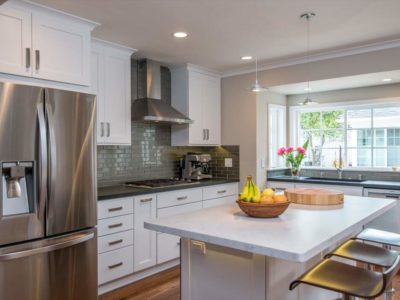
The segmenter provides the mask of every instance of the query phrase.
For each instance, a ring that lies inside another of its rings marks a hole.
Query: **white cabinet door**
[[[156,249],[157,251],[156,242],[156,232],[144,228],[144,221],[148,219],[152,219],[156,217],[156,194],[152,194],[148,195],[139,196],[134,198],[134,212],[135,216],[134,235],[134,272],[156,265]]]
[[[104,89],[104,59],[102,50],[97,47],[93,47],[91,57],[91,81],[90,88],[92,93],[96,95],[97,105],[97,123],[96,121],[97,129],[97,143],[101,144],[105,142],[104,106],[105,106]]]
[[[160,264],[180,257],[180,237],[163,233],[161,233],[157,235],[157,264]]]
[[[105,116],[105,128],[106,144],[131,144],[131,119],[130,100],[131,96],[130,77],[130,57],[125,55],[122,57],[119,51],[111,49],[107,49],[104,59],[104,71],[105,79],[104,90],[105,104],[104,108]]]
[[[32,44],[34,61],[33,68],[33,77],[82,85],[90,85],[90,31],[86,28],[77,23],[76,24],[72,21],[66,21],[58,16],[46,13],[41,13],[37,12],[32,14]]]
[[[220,79],[215,77],[206,76],[203,90],[204,90],[203,101],[202,114],[203,112],[202,120],[203,126],[206,131],[206,135],[205,144],[213,145],[217,145],[221,143],[221,92]]]
[[[189,106],[189,118],[195,122],[189,125],[189,144],[203,144],[206,138],[206,134],[205,129],[203,125],[203,113],[204,89],[203,91],[205,79],[203,75],[193,72],[189,72],[189,99],[186,101],[190,101]]]
[[[0,51],[0,72],[28,76],[32,75],[31,74],[31,14],[22,10],[9,7],[5,5],[0,6],[0,38],[1,42]]]

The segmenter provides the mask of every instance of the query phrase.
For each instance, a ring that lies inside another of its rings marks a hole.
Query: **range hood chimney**
[[[161,86],[162,88],[161,75],[161,63],[146,59],[138,61],[138,99],[134,100],[131,107],[131,111],[132,121],[136,122],[157,123],[163,123],[175,125],[178,124],[189,124],[194,122],[180,112],[175,109],[167,103],[165,99],[162,99]]]

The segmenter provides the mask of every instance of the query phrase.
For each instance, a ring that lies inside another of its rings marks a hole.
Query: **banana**
[[[249,187],[247,181],[241,193],[240,194],[240,199],[243,200],[247,197],[249,191]]]

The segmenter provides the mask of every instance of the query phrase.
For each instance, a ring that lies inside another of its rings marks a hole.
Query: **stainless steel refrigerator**
[[[95,139],[96,105],[95,96],[87,94],[7,83],[0,83],[0,164],[2,175],[0,213],[0,299],[15,300],[86,300],[97,299],[97,264],[96,215]]]

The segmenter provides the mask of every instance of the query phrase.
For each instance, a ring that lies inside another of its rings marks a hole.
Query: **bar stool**
[[[289,289],[292,290],[302,283],[313,286],[337,292],[342,294],[342,299],[347,300],[351,300],[355,297],[369,299],[373,299],[383,294],[388,285],[400,268],[400,256],[398,256],[390,268],[381,273],[356,267],[340,262],[329,259],[325,259],[302,275],[297,279],[291,283]]]
[[[378,266],[387,269],[391,267],[396,259],[399,255],[399,253],[395,251],[372,245],[363,243],[363,242],[356,240],[349,240],[341,245],[331,253],[327,254],[324,258],[330,258],[334,256],[343,258],[359,262],[366,264],[367,268],[370,269],[371,265]],[[386,291],[385,289],[384,300],[390,300],[393,292],[390,282]]]
[[[357,235],[356,239],[364,241],[382,244],[384,248],[389,249],[393,246],[400,247],[400,234],[395,233],[387,231],[380,230],[369,228],[367,228]],[[395,291],[390,284],[385,294],[385,300],[389,300],[392,298],[391,296]]]

